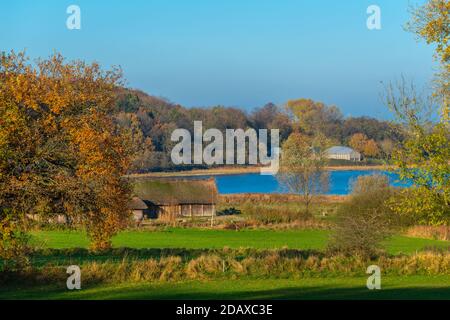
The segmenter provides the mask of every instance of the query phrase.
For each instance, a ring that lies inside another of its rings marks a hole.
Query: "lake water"
[[[216,180],[219,192],[222,194],[248,193],[287,193],[280,185],[274,176],[266,175],[261,175],[258,173],[250,173],[248,174],[224,175],[213,176]],[[411,184],[399,181],[398,175],[392,172],[372,170],[349,170],[347,171],[330,171],[330,187],[327,194],[334,195],[345,195],[351,192],[351,184],[358,176],[375,174],[375,173],[387,175],[389,178],[391,185],[399,187],[407,187]],[[207,178],[211,176],[203,176],[197,178]]]

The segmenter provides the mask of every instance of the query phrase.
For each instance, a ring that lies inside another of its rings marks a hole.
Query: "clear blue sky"
[[[433,71],[432,48],[417,42],[413,35],[404,31],[403,26],[408,19],[408,5],[423,1],[413,0],[208,0],[155,0],[151,1],[51,0],[35,1],[15,0],[2,3],[0,9],[0,50],[25,49],[31,58],[48,56],[55,50],[70,58],[80,58],[89,61],[96,60],[105,66],[122,65],[128,85],[186,106],[207,106],[216,105],[237,106],[248,110],[269,102],[282,103],[289,99],[305,97],[337,105],[345,115],[368,115],[384,118],[389,117],[380,100],[381,81],[388,82],[399,78],[402,74],[423,85],[432,79]],[[371,31],[366,28],[366,9],[371,3],[381,7],[382,30]],[[82,30],[67,30],[66,25],[66,9],[71,3],[81,7]]]

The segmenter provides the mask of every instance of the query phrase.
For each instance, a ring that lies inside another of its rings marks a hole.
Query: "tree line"
[[[339,108],[335,106],[330,106],[308,99],[300,99],[290,100],[281,106],[270,103],[249,112],[234,107],[216,106],[201,108],[187,108],[147,94],[138,90],[121,88],[118,93],[114,116],[117,123],[122,127],[130,131],[133,144],[138,150],[133,162],[132,172],[139,172],[176,169],[183,169],[172,164],[170,160],[170,152],[175,143],[170,140],[171,134],[176,128],[186,129],[193,133],[193,121],[202,121],[204,130],[211,128],[216,128],[224,132],[228,129],[243,129],[254,128],[258,133],[258,129],[279,129],[281,143],[285,141],[291,133],[298,132],[312,137],[320,132],[327,138],[331,145],[343,145],[350,146],[369,158],[389,158],[396,145],[402,141],[403,135],[401,127],[391,122],[364,116],[345,118]]]

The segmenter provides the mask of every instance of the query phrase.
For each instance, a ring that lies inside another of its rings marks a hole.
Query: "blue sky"
[[[70,59],[77,58],[99,62],[104,66],[121,65],[129,86],[189,107],[218,105],[235,106],[249,110],[269,102],[281,104],[292,98],[310,98],[338,106],[346,116],[369,115],[386,119],[390,115],[379,99],[383,88],[379,81],[390,82],[403,75],[422,85],[430,81],[434,72],[433,49],[417,41],[413,35],[404,31],[403,26],[409,16],[408,5],[423,2],[411,0],[212,0],[154,0],[150,1],[52,0],[32,1],[16,0],[0,5],[0,50],[26,50],[30,58],[45,57],[57,50]],[[81,9],[81,30],[67,30],[66,25],[66,7],[76,3]],[[375,4],[381,8],[382,29],[370,31],[366,28],[367,6]]]

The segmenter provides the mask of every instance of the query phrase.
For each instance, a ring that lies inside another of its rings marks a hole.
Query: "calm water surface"
[[[222,194],[247,193],[286,193],[286,191],[278,182],[274,176],[266,175],[261,175],[258,173],[250,173],[246,174],[226,175],[213,176],[216,180],[219,191]],[[390,181],[391,185],[401,187],[407,187],[411,184],[399,181],[398,175],[392,172],[372,170],[350,170],[346,171],[330,171],[330,187],[327,194],[336,195],[347,195],[351,190],[351,184],[358,176],[367,175],[371,175],[376,173],[388,176]],[[207,178],[211,176],[202,176],[201,178]]]

